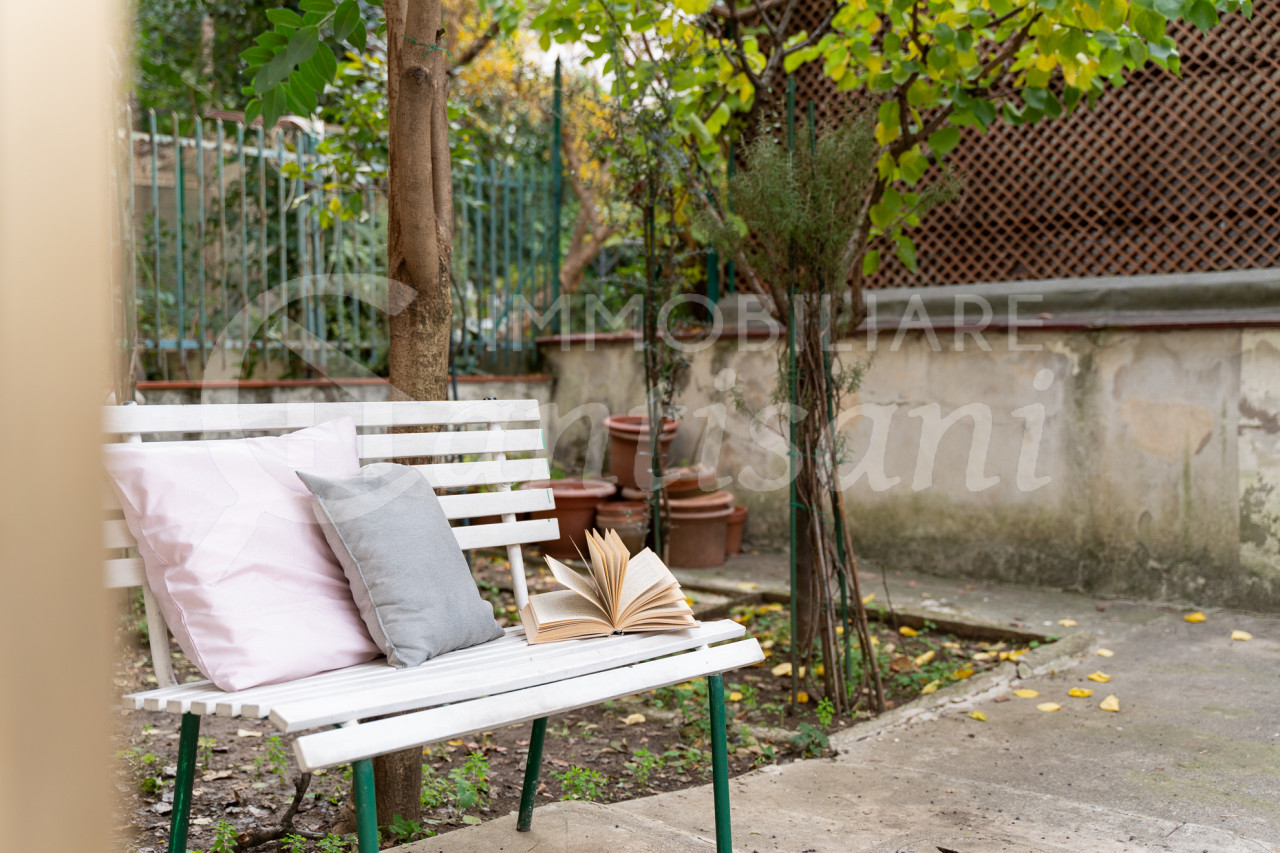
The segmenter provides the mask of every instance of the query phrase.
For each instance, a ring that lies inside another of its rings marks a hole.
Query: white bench
[[[288,682],[226,694],[207,681],[178,685],[171,674],[168,630],[147,586],[141,560],[125,551],[135,543],[110,496],[104,526],[106,585],[115,588],[142,586],[158,688],[124,697],[125,707],[182,714],[169,853],[185,852],[200,720],[203,715],[266,718],[286,733],[320,730],[295,739],[296,759],[304,772],[352,762],[360,853],[376,853],[378,843],[371,757],[513,723],[534,720],[517,828],[529,830],[547,716],[706,675],[709,682],[717,851],[731,852],[722,672],[764,660],[759,645],[736,623],[725,619],[682,631],[621,636],[529,646],[518,626],[490,643],[440,656],[414,668],[397,670],[377,661]],[[104,428],[110,440],[140,441],[147,434],[169,441],[203,438],[206,433],[239,435],[287,432],[349,415],[358,425],[361,461],[410,457],[440,458],[418,468],[437,490],[495,486],[499,491],[451,493],[439,497],[447,517],[456,520],[501,515],[501,522],[453,528],[462,549],[506,547],[517,605],[524,606],[527,596],[521,545],[557,538],[555,519],[517,521],[515,515],[554,507],[551,490],[511,490],[512,483],[548,477],[546,457],[507,458],[507,454],[544,451],[542,430],[528,427],[539,420],[538,401],[409,402],[110,407],[104,410]],[[387,428],[424,425],[445,428],[433,433],[387,433]],[[464,455],[477,461],[451,461]]]

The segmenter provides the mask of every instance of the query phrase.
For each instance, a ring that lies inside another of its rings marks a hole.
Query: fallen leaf
[[[1099,708],[1102,710],[1112,712],[1120,712],[1120,707],[1118,699],[1115,695],[1109,695],[1100,703]]]
[[[936,654],[934,650],[930,650],[918,656],[914,659],[914,663],[917,667],[922,666],[932,661]]]
[[[1095,692],[1091,689],[1081,688],[1073,688],[1068,691],[1069,696],[1076,698],[1086,698],[1090,696]]]
[[[763,605],[756,610],[759,613],[780,612],[783,608],[783,604],[775,602]]]
[[[751,591],[758,588],[758,584],[751,582],[746,582],[744,583],[740,583],[736,585],[736,589],[743,591]]]
[[[1087,676],[1089,680],[1100,683],[1106,683],[1110,681],[1112,676],[1101,671],[1097,671]]]
[[[905,626],[900,626],[899,631],[900,635],[907,637],[914,637],[918,636],[918,632],[913,628],[903,625]]]
[[[813,675],[820,677],[825,675],[825,664],[817,664],[813,669]],[[803,667],[801,673],[803,676]]]
[[[974,670],[970,667],[966,667],[952,673],[952,678],[955,680],[964,680],[970,677],[974,674]]]
[[[1096,655],[1108,658],[1115,656],[1112,650],[1104,648],[1100,648],[1095,651]]]
[[[969,717],[976,720],[985,722],[987,719],[986,715],[983,712],[975,710],[975,711],[970,712]]]
[[[231,770],[222,770],[220,771],[208,771],[203,774],[201,778],[202,781],[213,781],[232,777],[235,771]]]
[[[263,732],[259,731],[248,730],[240,727],[237,731],[237,736],[244,738],[259,738],[263,736]]]
[[[920,692],[920,695],[929,695],[937,691],[941,685],[941,681],[934,680],[923,687]]]
[[[775,644],[775,640],[769,639],[764,641],[760,644],[762,649],[768,650],[773,648]]]
[[[843,635],[844,631],[844,629],[843,625],[838,625],[836,628],[836,633],[839,635]]]
[[[729,695],[728,700],[731,702],[737,702],[742,700],[743,696],[742,692],[736,691],[732,691]]]
[[[199,826],[204,826],[208,825],[212,823],[212,818],[206,817],[198,817],[192,819],[191,824]]]
[[[976,652],[971,657],[973,661],[982,662],[990,659],[995,655],[991,652]]]
[[[1055,712],[1059,710],[1061,706],[1059,704],[1051,702],[1037,704],[1037,710],[1048,713],[1049,712]]]
[[[771,669],[771,673],[776,677],[783,677],[791,675],[792,671],[792,666],[790,662],[784,662],[775,666]]]
[[[552,758],[548,762],[554,766],[561,767],[568,767],[571,765],[568,761],[561,759]]]
[[[1020,698],[1034,698],[1040,696],[1039,692],[1033,689],[1023,688],[1023,689],[1012,690],[1012,694]]]
[[[1074,627],[1078,624],[1076,620],[1068,618],[1058,620],[1058,625],[1065,627]]]
[[[1184,615],[1184,620],[1189,623],[1201,623],[1206,621],[1205,613],[1198,611]]]
[[[1253,635],[1248,632],[1241,630],[1232,630],[1231,639],[1237,641],[1249,641],[1253,639]]]
[[[867,595],[862,598],[862,604],[865,605],[870,604],[875,598],[875,592]]]
[[[953,650],[959,650],[962,646],[957,642],[941,642],[941,647],[946,649]]]
[[[467,825],[479,825],[482,821],[480,817],[473,815],[464,815],[462,818],[463,823]]]
[[[799,691],[795,697],[795,702],[802,704],[809,702],[809,695],[803,691]]]
[[[451,740],[447,741],[448,745],[455,746],[463,746],[465,741],[458,739],[460,740]]]
[[[646,722],[646,718],[644,714],[640,713],[633,713],[623,719],[623,723],[628,726],[639,724]]]
[[[1015,661],[1022,657],[1030,651],[1029,647],[1017,650],[1008,652],[1008,659]]]

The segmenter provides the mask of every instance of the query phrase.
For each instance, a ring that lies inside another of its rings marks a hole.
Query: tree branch
[[[236,837],[234,850],[242,851],[284,838],[287,834],[295,834],[312,840],[322,838],[322,834],[298,829],[294,827],[293,822],[311,781],[312,773],[301,773],[295,783],[295,792],[292,801],[282,816],[278,825],[274,827],[243,833]]]
[[[477,58],[496,38],[500,30],[499,22],[495,19],[466,49],[460,52],[458,57],[452,64],[446,73],[451,77],[455,76],[464,68]]]

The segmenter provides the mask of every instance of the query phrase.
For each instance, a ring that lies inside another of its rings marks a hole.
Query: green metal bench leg
[[[171,826],[168,849],[169,853],[185,853],[187,846],[192,793],[200,725],[200,715],[187,713],[182,716],[171,822]]]
[[[358,853],[379,853],[379,834],[377,824],[376,799],[373,764],[371,758],[353,762],[353,776],[357,831]]]
[[[717,853],[732,853],[730,809],[729,802],[727,748],[723,680],[720,674],[708,676],[708,686],[713,776],[713,782]]]
[[[547,717],[534,720],[530,741],[516,831],[525,832],[530,831],[543,747],[547,724]]]

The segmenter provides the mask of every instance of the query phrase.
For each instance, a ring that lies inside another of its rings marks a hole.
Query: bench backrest
[[[410,458],[429,458],[431,463],[415,466],[438,492],[445,515],[454,522],[454,534],[461,549],[506,547],[517,605],[523,607],[527,599],[521,544],[553,540],[560,534],[554,518],[516,521],[516,514],[554,509],[551,489],[512,490],[514,483],[548,478],[550,469],[545,454],[530,456],[546,449],[537,400],[480,401],[309,403],[124,406],[103,408],[103,424],[107,442],[154,440],[158,441],[217,440],[285,433],[348,416],[356,422],[360,462]],[[109,588],[142,587],[156,677],[161,687],[174,684],[169,657],[168,629],[148,587],[141,559],[127,550],[137,545],[109,488],[104,499],[108,518],[104,521],[105,583]],[[392,427],[434,426],[443,430],[429,433],[390,433]],[[500,522],[464,525],[463,519],[490,519],[498,515]]]

